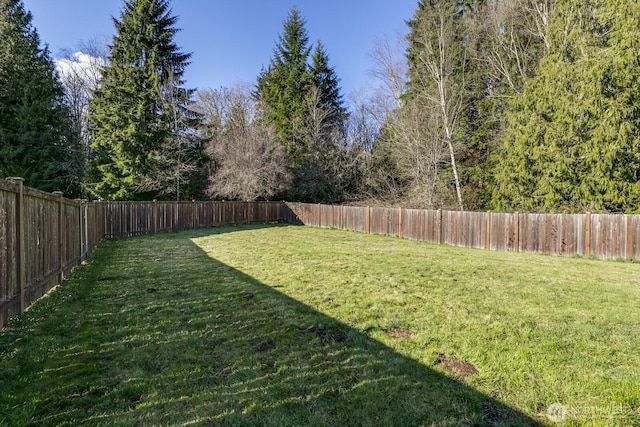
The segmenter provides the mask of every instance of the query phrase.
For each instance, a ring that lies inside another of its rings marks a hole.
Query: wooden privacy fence
[[[101,202],[105,212],[104,237],[124,237],[145,234],[194,228],[241,224],[261,223],[281,221],[283,217],[282,210],[283,202],[224,202],[202,201],[180,202],[155,202]]]
[[[455,246],[502,251],[514,251],[568,256],[575,255],[605,259],[617,259],[626,258],[640,260],[640,215],[599,214],[544,214],[498,213],[367,207],[335,206],[297,203],[285,203],[285,222],[395,236],[405,238]]]
[[[51,194],[25,187],[20,178],[5,180],[0,179],[0,329],[12,317],[22,312],[36,300],[61,282],[66,275],[105,237],[122,237],[192,228],[239,224],[272,222],[282,220],[283,202],[90,202],[65,199],[61,193]]]
[[[21,178],[0,180],[0,329],[13,316],[22,312],[33,302],[61,281],[103,238],[122,237],[192,228],[281,221],[298,224],[388,235],[449,245],[503,251],[515,251],[563,255],[593,256],[604,259],[630,258],[640,260],[640,215],[583,214],[571,215],[549,214],[495,213],[346,206],[275,202],[92,202],[65,199],[61,193],[50,194],[24,187]]]
[[[6,181],[0,179],[0,329],[9,318],[24,311],[29,305],[62,281],[64,275],[69,273],[88,253],[99,242],[103,235],[104,214],[100,206],[63,198],[61,193],[50,194],[23,186],[22,178],[14,178]]]

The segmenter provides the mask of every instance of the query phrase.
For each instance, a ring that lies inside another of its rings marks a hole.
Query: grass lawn
[[[218,228],[107,241],[55,292],[40,301],[0,333],[0,426],[154,425],[321,426],[401,426],[640,425],[640,264],[460,249],[389,237],[296,226],[273,225]]]

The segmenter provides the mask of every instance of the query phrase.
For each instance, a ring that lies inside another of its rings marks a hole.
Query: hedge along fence
[[[474,212],[367,207],[333,206],[297,203],[285,203],[285,222],[387,235],[448,245],[489,250],[524,252],[569,256],[574,255],[604,259],[631,259],[640,260],[640,215],[600,214],[535,214]]]

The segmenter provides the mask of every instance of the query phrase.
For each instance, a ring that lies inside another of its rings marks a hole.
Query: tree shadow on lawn
[[[29,387],[45,387],[56,378],[53,388],[34,394],[33,420],[42,425],[57,425],[71,419],[80,424],[290,426],[483,426],[488,425],[522,426],[543,424],[465,385],[463,381],[449,377],[406,357],[361,332],[302,303],[209,256],[192,241],[196,238],[223,232],[242,232],[256,227],[210,229],[137,238],[148,240],[135,251],[134,240],[105,242],[106,249],[96,257],[114,258],[99,268],[89,265],[80,281],[92,289],[83,301],[82,319],[59,319],[61,332],[76,327],[95,332],[88,342],[74,346],[71,332],[68,345],[60,344],[50,363],[29,378]],[[130,271],[119,267],[132,262],[139,267]],[[58,381],[68,374],[68,381]]]

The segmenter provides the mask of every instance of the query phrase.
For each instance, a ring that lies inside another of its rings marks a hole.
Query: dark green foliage
[[[343,98],[340,92],[339,79],[334,69],[329,64],[329,57],[321,42],[318,42],[311,58],[310,74],[312,78],[313,86],[317,88],[319,93],[318,98],[318,106],[327,111],[327,117],[323,120],[324,126],[330,132],[344,132],[344,125],[347,115],[347,111],[343,104]]]
[[[549,50],[543,59],[536,76],[525,83],[522,95],[514,98],[511,111],[507,116],[504,144],[496,154],[496,188],[493,205],[498,209],[513,209],[543,211],[568,211],[587,210],[622,212],[638,212],[640,204],[640,85],[640,47],[635,36],[640,20],[640,7],[621,1],[594,0],[587,2],[564,1],[558,3],[549,28]]]
[[[293,7],[284,23],[283,33],[280,37],[269,66],[258,78],[256,96],[259,100],[262,120],[274,126],[279,143],[285,148],[289,168],[293,177],[292,188],[283,195],[288,199],[307,201],[336,201],[341,200],[347,180],[344,176],[344,148],[345,133],[344,124],[347,114],[340,91],[339,80],[334,70],[329,64],[329,58],[322,44],[318,43],[312,55],[304,20],[297,8]]]
[[[0,178],[19,176],[24,178],[25,185],[47,191],[63,191],[67,197],[75,197],[80,195],[82,164],[78,142],[72,131],[67,108],[63,105],[63,88],[59,82],[47,47],[41,48],[37,32],[32,25],[32,16],[24,7],[20,0],[0,0]]]
[[[192,92],[182,88],[182,76],[191,54],[181,53],[173,40],[178,30],[175,26],[177,18],[171,15],[168,0],[129,0],[123,5],[120,20],[114,19],[116,34],[110,47],[109,64],[104,70],[101,86],[90,105],[90,132],[93,139],[92,146],[95,151],[94,171],[97,179],[91,190],[96,197],[121,200],[132,199],[152,199],[162,192],[162,188],[149,187],[146,183],[158,181],[154,173],[158,153],[162,152],[163,145],[175,130],[174,109],[163,104],[163,92],[169,84],[172,92],[172,101],[181,115]]]
[[[300,154],[301,139],[297,131],[304,118],[306,106],[305,100],[313,84],[312,77],[308,71],[308,60],[311,50],[308,46],[309,37],[305,28],[305,22],[297,8],[293,7],[283,24],[284,30],[280,36],[269,67],[261,73],[258,79],[256,93],[261,103],[263,118],[273,125],[294,166],[298,161]]]

